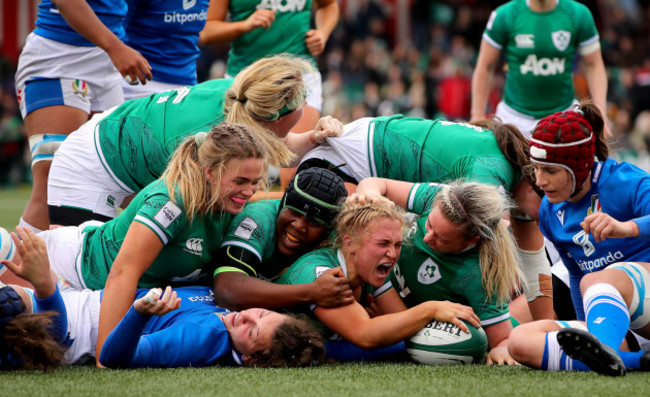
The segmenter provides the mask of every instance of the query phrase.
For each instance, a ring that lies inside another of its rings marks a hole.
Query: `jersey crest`
[[[432,284],[439,280],[441,276],[438,266],[430,257],[427,260],[423,262],[418,271],[417,276],[419,282],[426,285]]]
[[[560,51],[565,51],[568,47],[570,43],[571,39],[571,32],[562,30],[552,32],[552,41],[556,48]]]

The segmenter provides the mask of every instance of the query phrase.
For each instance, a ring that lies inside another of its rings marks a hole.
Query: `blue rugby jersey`
[[[595,162],[591,177],[591,187],[588,193],[577,203],[566,201],[556,204],[550,203],[545,196],[539,210],[540,230],[556,247],[570,274],[571,291],[578,319],[584,321],[584,310],[579,284],[584,274],[600,270],[613,263],[626,261],[639,262],[650,262],[650,245],[646,239],[650,237],[650,174],[628,163],[618,163],[609,157],[605,162]],[[622,222],[633,220],[638,224],[641,238],[610,238],[597,243],[591,234],[587,235],[580,224],[587,215],[597,211],[603,212]]]

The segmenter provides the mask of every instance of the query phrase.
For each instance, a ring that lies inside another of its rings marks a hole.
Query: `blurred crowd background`
[[[339,25],[332,34],[325,51],[319,58],[319,66],[323,77],[324,115],[330,114],[345,123],[366,116],[390,115],[400,113],[418,117],[469,120],[471,75],[475,64],[482,34],[491,11],[505,1],[483,0],[340,0],[342,13]],[[636,164],[650,171],[650,12],[650,0],[591,0],[582,2],[590,8],[599,30],[603,55],[609,78],[608,113],[614,137],[612,144],[616,157]],[[2,54],[0,62],[0,186],[10,186],[29,181],[28,156],[13,84],[15,65]],[[204,47],[198,62],[198,81],[223,77],[228,45]],[[500,67],[492,85],[489,105],[492,112],[501,97],[506,70]],[[587,83],[583,74],[575,73],[577,97],[587,96]]]

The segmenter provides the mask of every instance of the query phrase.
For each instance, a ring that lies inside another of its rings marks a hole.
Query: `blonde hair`
[[[173,202],[177,204],[181,201],[190,224],[196,215],[202,216],[222,206],[221,198],[225,193],[214,194],[206,178],[204,170],[210,168],[215,169],[215,180],[210,183],[220,187],[221,177],[232,159],[262,159],[264,166],[264,177],[260,185],[261,189],[265,187],[266,179],[266,165],[268,154],[265,150],[266,146],[261,143],[258,135],[245,125],[223,123],[213,127],[209,133],[200,132],[194,136],[188,137],[175,151],[166,169],[161,177],[165,182]]]
[[[498,303],[504,303],[509,301],[513,291],[518,289],[521,273],[517,265],[519,261],[514,239],[501,219],[503,212],[514,207],[512,200],[505,196],[500,194],[494,186],[473,182],[455,181],[445,186],[436,196],[433,207],[438,206],[445,218],[455,225],[463,225],[466,238],[479,237],[479,262],[482,275],[482,284],[489,297],[496,295]]]
[[[316,73],[316,69],[307,60],[287,54],[281,54],[260,59],[238,73],[231,88],[226,91],[225,96],[224,112],[228,122],[246,124],[256,133],[270,150],[270,163],[276,166],[287,165],[294,159],[295,155],[282,141],[263,127],[260,122],[276,120],[287,112],[301,108],[305,102],[306,89],[302,74]]]
[[[389,205],[389,203],[383,202],[372,204],[368,204],[348,203],[344,204],[335,220],[336,230],[336,234],[333,246],[339,248],[343,246],[343,237],[346,235],[350,236],[356,241],[360,241],[367,232],[368,228],[372,221],[378,218],[384,218],[398,220],[404,230],[404,212],[397,207]]]

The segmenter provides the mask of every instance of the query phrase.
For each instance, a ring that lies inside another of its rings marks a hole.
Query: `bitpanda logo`
[[[432,284],[439,280],[441,276],[438,266],[431,258],[428,258],[420,267],[417,273],[417,278],[420,283],[427,285]]]
[[[282,12],[289,12],[304,11],[306,4],[306,0],[262,0],[256,7],[256,9],[268,9],[277,11]]]
[[[202,245],[203,239],[201,238],[191,238],[186,241],[186,248],[183,250],[194,255],[201,256],[203,249]]]
[[[197,22],[205,22],[207,19],[207,9],[204,9],[199,12],[178,12],[175,11],[170,13],[168,12],[164,13],[163,18],[164,23],[177,23],[181,25],[186,23]],[[192,8],[196,5],[198,0],[183,0],[182,5],[183,11],[186,11]]]

